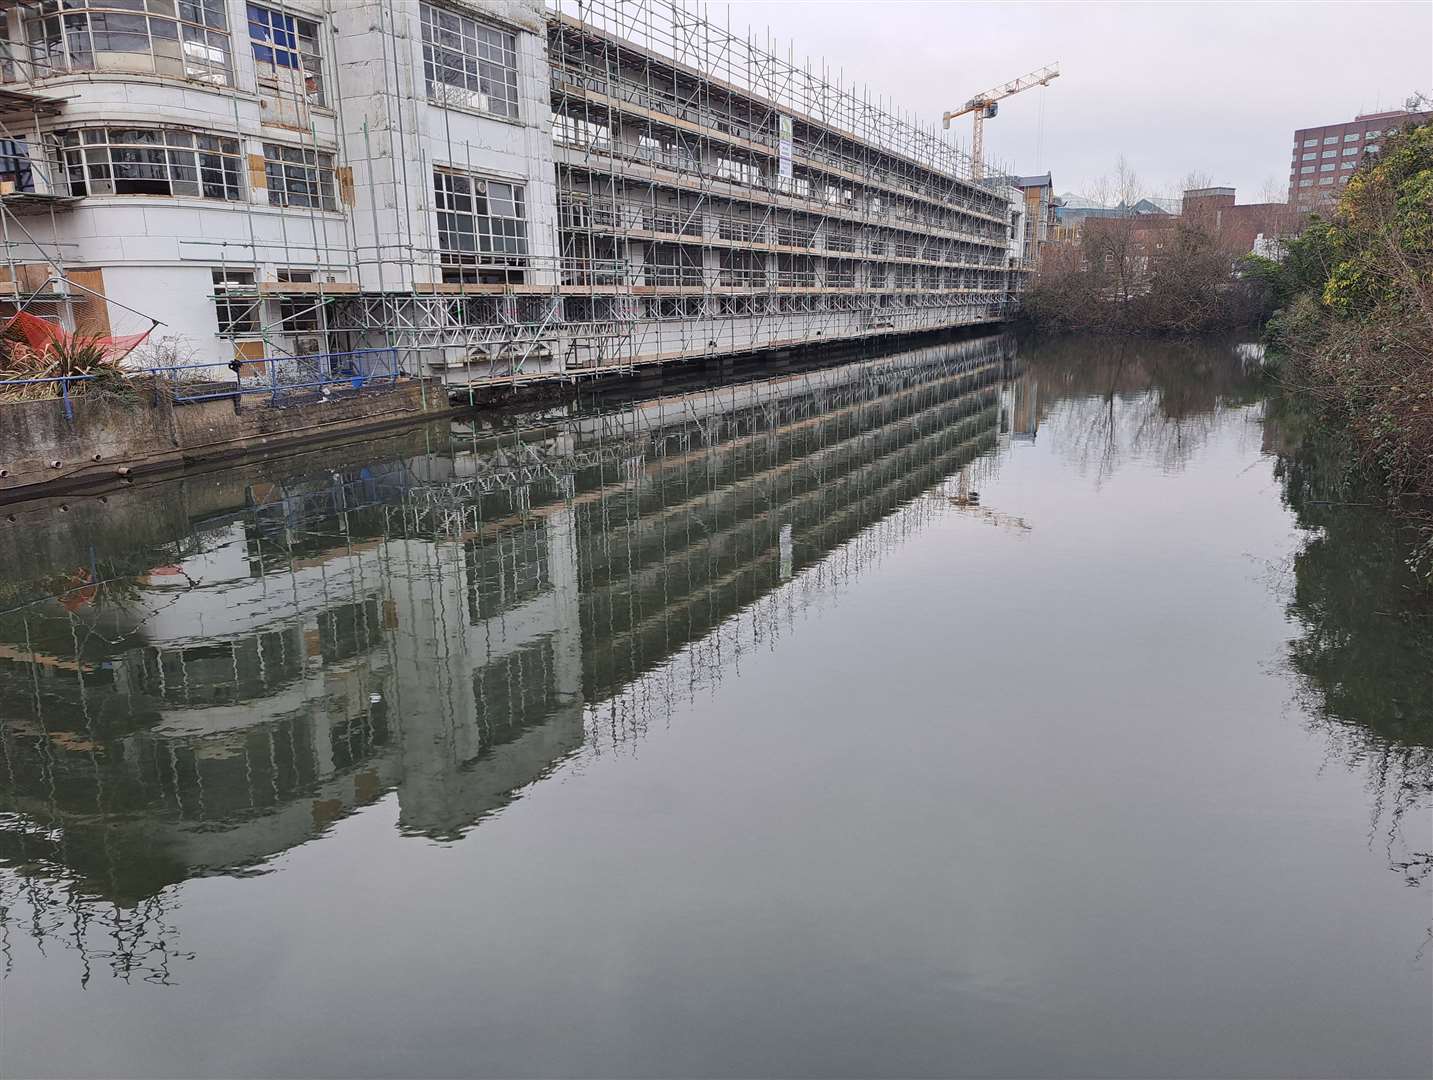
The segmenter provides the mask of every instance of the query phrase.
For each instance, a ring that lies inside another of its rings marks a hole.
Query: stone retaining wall
[[[67,417],[61,399],[0,403],[0,501],[93,484],[106,480],[366,431],[403,422],[430,418],[451,411],[444,393],[428,381],[416,379],[314,401],[274,408],[266,398],[226,398],[180,404],[143,397],[133,405],[73,397],[73,417]]]

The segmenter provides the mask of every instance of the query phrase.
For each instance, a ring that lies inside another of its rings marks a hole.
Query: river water
[[[1406,535],[1351,488],[1344,462],[1292,408],[1270,401],[1235,348],[1080,342],[1022,351],[1000,338],[960,342],[726,386],[503,414],[82,498],[0,509],[0,905],[0,1073],[9,1076],[1427,1076],[1432,1069],[1433,608],[1413,591]]]

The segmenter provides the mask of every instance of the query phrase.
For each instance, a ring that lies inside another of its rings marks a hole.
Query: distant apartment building
[[[406,369],[460,383],[565,377],[689,358],[1002,321],[1027,275],[1023,195],[1006,180],[979,179],[952,143],[719,28],[680,5],[656,14],[638,0],[589,0],[573,5],[526,0],[3,0],[0,4],[0,315],[22,308],[86,333],[124,335],[149,329],[203,364],[396,348]]]
[[[1013,185],[1020,190],[1024,199],[1024,221],[1025,225],[1024,254],[1026,264],[1033,268],[1038,266],[1040,251],[1052,237],[1052,231],[1057,221],[1058,201],[1054,191],[1052,175],[1048,173],[1040,175],[1014,178]]]
[[[1290,204],[1306,210],[1320,209],[1331,205],[1366,154],[1376,153],[1381,146],[1382,137],[1407,125],[1424,123],[1433,117],[1433,112],[1414,112],[1396,110],[1358,116],[1351,121],[1296,130],[1294,134],[1288,200]]]

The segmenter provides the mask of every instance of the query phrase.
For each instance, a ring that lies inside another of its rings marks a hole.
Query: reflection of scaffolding
[[[1010,340],[994,338],[934,346],[879,359],[566,415],[536,414],[518,430],[480,431],[512,421],[491,415],[454,430],[436,453],[236,487],[224,511],[175,525],[150,543],[102,551],[92,577],[131,570],[110,604],[73,603],[42,574],[10,617],[0,655],[0,743],[8,782],[0,799],[0,909],[0,931],[30,928],[32,908],[53,932],[94,937],[74,945],[87,965],[103,952],[106,927],[135,931],[113,969],[163,980],[178,949],[164,916],[174,884],[196,873],[232,872],[321,833],[328,822],[397,788],[403,831],[454,837],[585,744],[592,751],[642,729],[680,693],[716,682],[733,651],[768,646],[809,606],[823,602],[936,510],[921,494],[994,446]],[[43,876],[17,872],[43,861]]]

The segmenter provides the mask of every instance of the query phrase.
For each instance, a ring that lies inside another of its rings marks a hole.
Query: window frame
[[[517,35],[509,29],[423,0],[419,6],[425,87],[429,101],[440,106],[464,108],[512,121],[521,120]]]
[[[129,195],[200,198],[240,203],[248,199],[244,183],[243,145],[239,139],[205,131],[178,127],[105,125],[71,128],[54,133],[70,194],[102,196]],[[132,174],[122,178],[132,189],[120,191],[121,167]],[[147,139],[125,138],[141,133],[151,136]],[[162,183],[169,190],[158,190]]]
[[[36,80],[77,73],[130,71],[232,88],[234,84],[233,50],[225,0],[87,0],[85,6],[70,6],[63,0],[41,0],[39,7],[26,12],[21,24],[27,62]],[[122,62],[97,63],[98,55],[148,57],[148,67],[128,67]],[[162,60],[174,62],[175,70],[163,70]]]
[[[252,270],[229,270],[225,268],[211,268],[211,278],[214,292],[219,335],[226,337],[240,337],[253,336],[259,333],[259,299],[256,282],[256,273]],[[231,292],[247,294],[238,298],[222,295]]]
[[[334,152],[266,141],[262,144],[268,205],[288,209],[306,209],[333,212],[338,211],[336,158]],[[275,178],[282,181],[276,185]]]
[[[485,268],[526,268],[530,255],[526,210],[526,185],[513,180],[468,173],[460,170],[435,166],[433,170],[434,204],[437,221],[437,246],[443,266],[477,270]],[[471,228],[462,227],[463,220],[470,222]],[[470,246],[463,245],[462,239],[470,239]]]
[[[245,6],[250,45],[257,77],[261,84],[281,86],[286,81],[296,80],[304,85],[304,93],[311,104],[327,108],[320,23],[316,20],[263,4],[247,2]]]

